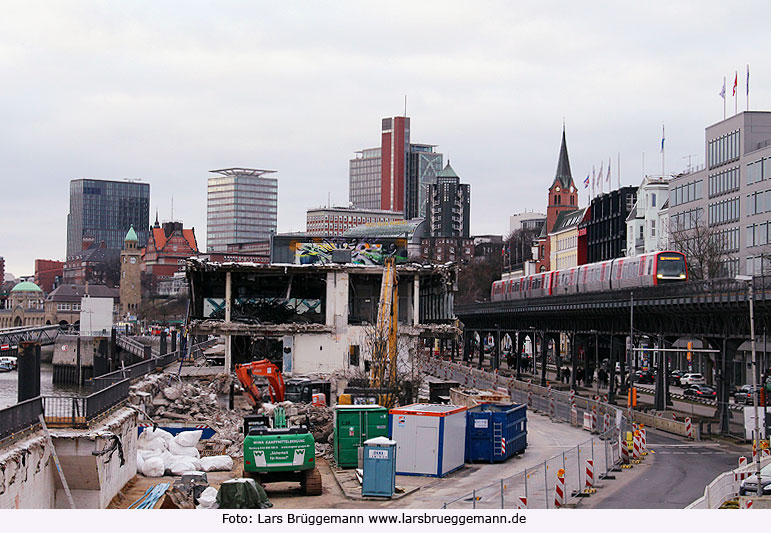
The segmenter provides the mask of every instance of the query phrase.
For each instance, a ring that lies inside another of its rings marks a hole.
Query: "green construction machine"
[[[252,415],[244,417],[244,477],[249,477],[261,484],[286,481],[298,481],[305,495],[320,495],[322,491],[321,474],[316,467],[315,454],[315,440],[307,424],[287,428],[285,411],[277,406],[272,419],[266,416]]]

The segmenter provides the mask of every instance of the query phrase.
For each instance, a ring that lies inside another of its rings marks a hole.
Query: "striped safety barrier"
[[[501,445],[502,453],[505,457],[506,451],[506,441],[505,437],[501,437]]]
[[[517,509],[527,509],[527,497],[523,497],[521,495],[518,499],[517,504]]]
[[[572,390],[571,388],[569,395],[569,401],[572,407],[573,406],[575,405],[575,390]]]
[[[559,469],[557,473],[557,480],[555,486],[555,495],[554,504],[555,508],[561,508],[565,503],[565,469]]]
[[[622,463],[627,466],[630,462],[629,450],[628,445],[626,439],[620,438],[620,448]]]
[[[692,439],[693,439],[693,432],[692,421],[690,417],[686,417],[685,419],[685,423],[686,437]]]
[[[643,455],[647,455],[647,432],[646,428],[641,427],[639,431],[640,433],[640,442],[641,454]]]
[[[611,428],[611,418],[610,413],[605,413],[604,418],[604,423],[603,432],[608,432]]]
[[[633,459],[635,460],[639,460],[640,458],[640,438],[639,431],[635,432],[635,433],[633,437]]]
[[[585,473],[585,488],[590,489],[594,488],[594,473],[593,460],[588,459],[590,460],[586,460]]]

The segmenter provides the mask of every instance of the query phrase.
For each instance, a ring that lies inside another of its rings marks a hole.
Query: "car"
[[[703,385],[707,383],[703,375],[699,373],[685,373],[680,379],[680,385],[684,387],[692,385]]]
[[[0,372],[11,372],[13,369],[10,363],[6,362],[0,362]]]
[[[749,405],[753,404],[752,392],[753,386],[751,385],[743,385],[738,388],[734,395],[734,399],[735,403],[740,404]],[[758,393],[760,389],[760,385],[755,385],[754,390]]]
[[[639,370],[634,373],[634,381],[641,384],[655,384],[655,375],[653,371],[647,370]]]
[[[700,398],[717,398],[717,391],[711,387],[704,385],[692,385],[683,392],[684,396],[692,396]]]
[[[757,475],[753,474],[741,482],[739,491],[739,495],[753,495],[757,494],[757,490],[758,484]],[[763,495],[771,494],[771,465],[767,465],[760,470],[761,481]]]
[[[678,370],[673,370],[669,375],[668,379],[669,385],[680,385],[680,379],[685,373],[684,371]]]
[[[17,357],[11,356],[3,356],[1,357],[0,358],[0,363],[6,363],[11,366],[12,370],[17,368]]]

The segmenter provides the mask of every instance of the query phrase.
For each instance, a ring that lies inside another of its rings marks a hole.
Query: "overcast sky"
[[[0,24],[0,254],[6,258],[6,271],[18,276],[34,274],[34,258],[65,259],[69,180],[77,178],[113,179],[138,178],[151,184],[151,218],[169,219],[174,196],[174,217],[193,227],[202,249],[206,232],[206,180],[210,169],[240,166],[278,170],[279,189],[279,232],[305,230],[305,209],[326,204],[329,192],[335,205],[348,201],[348,163],[356,150],[379,145],[380,118],[402,114],[406,95],[414,142],[436,144],[471,190],[471,230],[473,234],[508,233],[508,217],[517,211],[545,209],[546,190],[554,177],[564,116],[573,177],[578,185],[591,169],[612,160],[614,188],[620,153],[622,183],[638,185],[644,172],[661,174],[661,124],[666,124],[666,173],[704,162],[704,127],[723,119],[723,102],[718,93],[727,76],[728,115],[734,114],[733,73],[739,70],[739,110],[745,109],[746,64],[751,68],[751,109],[771,110],[771,76],[767,70],[768,18],[745,15],[764,11],[765,2],[643,2],[632,7],[626,2],[242,2],[144,2],[4,2]],[[581,206],[588,197],[581,184]]]

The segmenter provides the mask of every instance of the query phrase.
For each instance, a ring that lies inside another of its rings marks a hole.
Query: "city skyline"
[[[761,20],[748,20],[729,47],[710,37],[726,30],[725,20],[745,4],[727,6],[716,3],[656,4],[629,8],[595,3],[579,6],[483,4],[471,13],[460,4],[399,5],[386,9],[351,4],[290,9],[193,5],[181,17],[177,9],[145,3],[96,9],[88,2],[61,5],[51,2],[42,9],[21,5],[0,20],[0,67],[7,75],[0,110],[7,124],[0,141],[4,193],[14,192],[20,200],[6,203],[0,215],[0,252],[6,259],[6,271],[18,276],[32,274],[35,258],[64,259],[66,245],[67,187],[73,179],[121,180],[136,177],[151,185],[150,213],[169,219],[174,197],[174,217],[204,236],[206,225],[206,180],[209,169],[238,166],[276,169],[280,178],[278,232],[303,230],[306,209],[322,204],[346,205],[350,154],[378,141],[371,125],[384,117],[404,114],[415,119],[410,137],[438,143],[445,156],[474,189],[471,234],[507,233],[509,216],[519,211],[544,209],[543,191],[553,177],[563,118],[581,206],[589,200],[582,183],[590,169],[612,161],[614,188],[620,153],[621,185],[639,185],[644,174],[661,174],[662,124],[666,124],[666,172],[676,172],[704,161],[703,127],[723,119],[723,101],[718,94],[726,77],[727,116],[734,115],[733,77],[738,70],[737,110],[746,109],[746,64],[752,68],[751,110],[771,109],[771,83],[763,69]],[[387,26],[392,37],[389,47],[371,37]],[[399,13],[409,5],[416,17],[406,21]],[[465,35],[449,43],[443,35]],[[432,25],[417,24],[431,16]]]

